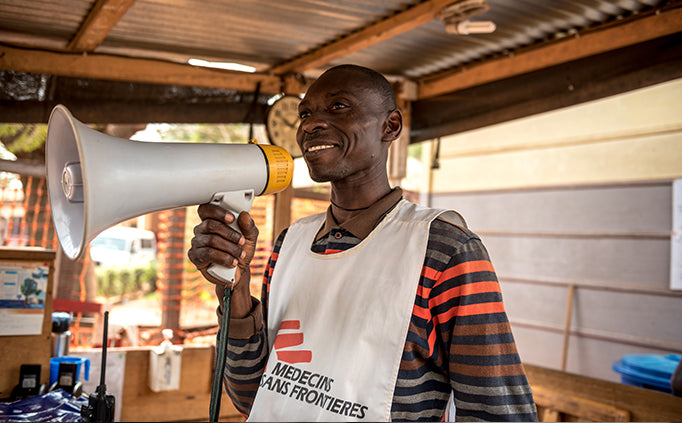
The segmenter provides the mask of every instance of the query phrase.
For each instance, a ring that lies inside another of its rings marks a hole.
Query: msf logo
[[[312,356],[312,351],[299,349],[295,348],[302,345],[304,341],[303,333],[300,329],[300,320],[286,320],[281,322],[278,333],[274,343],[274,347],[278,360],[291,364],[300,363],[307,363],[311,362]]]

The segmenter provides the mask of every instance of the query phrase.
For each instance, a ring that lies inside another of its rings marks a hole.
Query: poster
[[[0,335],[41,335],[45,310],[45,301],[48,282],[49,262],[40,262],[0,261]]]

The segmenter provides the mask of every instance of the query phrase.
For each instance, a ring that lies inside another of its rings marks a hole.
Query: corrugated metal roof
[[[387,73],[416,78],[493,56],[508,54],[520,48],[542,42],[575,34],[579,31],[625,17],[663,2],[659,0],[640,1],[626,0],[610,2],[598,0],[567,1],[557,0],[487,0],[490,10],[471,20],[490,20],[496,24],[496,32],[489,34],[456,35],[446,33],[442,22],[436,20],[410,31],[346,57],[342,60],[382,69]]]
[[[247,0],[221,1],[188,0],[184,1],[158,1],[138,0],[118,23],[101,46],[101,50],[128,47],[144,50],[159,50],[182,55],[203,57],[243,62],[265,68],[305,52],[319,45],[381,18],[406,2],[386,1],[329,2],[315,1],[251,1]]]
[[[386,0],[339,0],[335,1],[307,0],[278,1],[271,0],[137,0],[94,51],[181,61],[194,57],[248,64],[263,70],[307,52],[421,2]],[[372,67],[390,75],[419,77],[493,56],[503,55],[525,46],[566,36],[638,13],[667,2],[662,0],[487,0],[490,10],[472,19],[493,21],[498,29],[492,34],[455,35],[446,33],[442,21],[436,20],[337,60],[332,63],[350,62]],[[64,48],[77,32],[95,2],[82,0],[0,0],[0,42],[55,48]]]

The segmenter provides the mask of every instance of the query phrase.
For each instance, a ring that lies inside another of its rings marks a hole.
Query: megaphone
[[[66,256],[73,260],[83,256],[88,244],[104,229],[132,218],[156,211],[211,202],[219,205],[237,215],[242,211],[249,211],[255,196],[281,191],[290,184],[293,173],[293,160],[286,150],[272,145],[153,142],[132,141],[103,134],[76,120],[65,106],[59,105],[52,110],[49,120],[46,142],[46,169],[48,190],[52,215],[59,241]],[[208,272],[224,281],[234,281],[234,270],[213,265]]]

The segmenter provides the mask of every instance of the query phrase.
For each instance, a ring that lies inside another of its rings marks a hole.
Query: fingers
[[[220,240],[223,245],[232,244],[239,246],[243,245],[246,241],[240,232],[236,231],[233,227],[228,226],[228,222],[223,221],[223,222],[211,219],[206,219],[194,228],[195,237],[208,236],[214,235],[220,238],[213,240],[219,242]],[[218,248],[222,247],[219,245],[214,245],[214,247]]]
[[[249,213],[244,211],[239,214],[237,223],[242,233],[242,243],[239,244],[242,252],[237,263],[238,266],[242,272],[248,272],[250,264],[255,254],[256,247],[259,231]]]
[[[244,238],[244,243],[253,243],[254,245],[257,240],[259,233],[259,231],[249,213],[245,212],[241,212],[239,216],[237,222],[240,228],[242,235]]]
[[[238,266],[237,277],[238,282],[241,275],[250,274],[249,267],[253,256],[258,235],[258,230],[250,216],[247,212],[242,212],[235,226],[235,217],[232,213],[213,204],[203,204],[197,209],[202,222],[194,228],[194,234],[188,256],[191,262],[201,271],[205,278],[214,283],[219,284],[224,282],[211,277],[206,270],[212,263],[231,268]],[[245,236],[232,228],[238,226]]]
[[[221,207],[211,203],[207,203],[198,205],[197,212],[202,221],[208,219],[212,219],[222,221],[226,219],[231,219],[230,223],[234,221],[234,215],[230,212]]]

